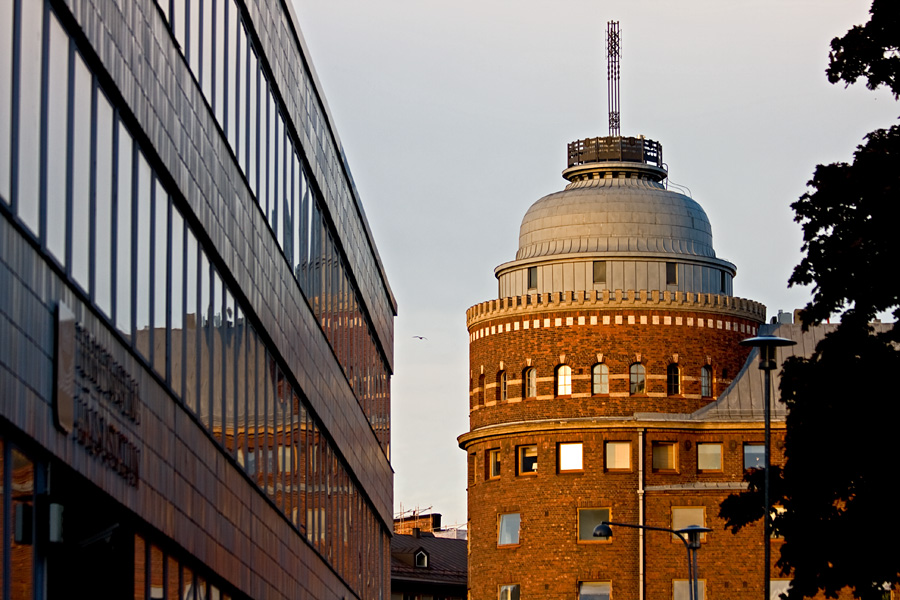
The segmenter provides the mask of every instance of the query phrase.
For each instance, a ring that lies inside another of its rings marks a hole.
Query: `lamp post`
[[[593,537],[612,537],[611,526],[617,526],[638,529],[661,531],[676,535],[684,544],[687,550],[689,594],[691,600],[699,600],[697,569],[697,551],[700,547],[700,536],[704,533],[713,531],[709,528],[696,525],[690,525],[679,530],[643,525],[604,521],[595,527],[593,533]]]
[[[763,510],[764,532],[764,600],[769,600],[770,594],[770,505],[770,476],[771,414],[770,410],[771,400],[771,371],[777,367],[776,354],[776,348],[786,346],[796,345],[796,341],[771,335],[761,335],[741,340],[741,345],[759,348],[759,369],[764,371],[764,424],[765,428],[764,459],[764,487]]]

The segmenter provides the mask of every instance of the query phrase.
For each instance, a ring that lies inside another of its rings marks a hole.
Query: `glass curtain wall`
[[[182,213],[180,198],[172,195],[76,45],[49,4],[40,0],[0,0],[0,209],[35,239],[44,255],[72,283],[171,390],[282,513],[333,566],[361,598],[377,598],[383,589],[384,565],[375,565],[347,549],[387,540],[385,530],[313,416],[303,396],[284,375],[276,357],[246,317],[246,312]],[[340,298],[340,291],[351,288],[310,190],[296,154],[284,140],[280,146],[285,158],[272,174],[290,173],[292,220],[282,240],[293,248],[306,248],[303,276],[325,328],[338,327],[355,340],[356,355],[347,343],[335,344],[336,352],[347,360],[344,368],[361,373],[351,379],[367,403],[387,409],[387,375],[353,294]],[[325,294],[325,257],[341,277],[338,292]],[[302,214],[320,219],[302,235],[294,226]],[[373,422],[386,424],[373,407],[368,413]]]
[[[169,21],[170,29],[232,149],[271,231],[330,343],[382,447],[387,453],[389,444],[389,373],[371,328],[369,319],[319,194],[312,187],[303,147],[290,135],[280,101],[248,32],[247,25],[235,0],[157,0]],[[326,157],[327,137],[319,106],[304,81],[309,119],[303,124],[316,146],[314,153],[323,164],[335,165]],[[330,168],[325,185],[337,185],[331,180],[342,178]]]

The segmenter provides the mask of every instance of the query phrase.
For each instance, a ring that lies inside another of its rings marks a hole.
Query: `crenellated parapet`
[[[699,311],[747,319],[763,323],[766,318],[766,305],[748,299],[720,294],[638,290],[611,290],[583,291],[555,292],[500,298],[476,304],[467,310],[467,325],[470,329],[474,324],[482,320],[513,316],[538,311],[576,311],[590,309],[608,310],[629,309],[685,311]]]

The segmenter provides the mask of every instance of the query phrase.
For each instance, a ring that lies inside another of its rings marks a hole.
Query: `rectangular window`
[[[583,508],[578,510],[578,540],[584,542],[597,542],[608,541],[609,537],[595,537],[593,533],[596,527],[602,523],[610,521],[610,510],[607,508]]]
[[[67,166],[68,104],[69,82],[68,78],[69,64],[69,37],[57,20],[51,11],[50,16],[48,71],[47,141],[46,188],[46,247],[64,267],[66,262],[67,184],[65,175]]]
[[[519,540],[520,524],[521,518],[519,513],[499,514],[498,541],[498,545],[514,545],[519,544]]]
[[[611,595],[611,582],[582,582],[579,586],[579,600],[609,600]]]
[[[721,443],[697,443],[697,458],[699,471],[722,471],[723,467],[722,460],[722,450],[723,448]]]
[[[652,442],[652,467],[654,471],[676,471],[677,467],[677,444],[674,442]]]
[[[672,507],[672,529],[676,531],[694,525],[705,527],[705,507]],[[701,534],[701,541],[706,540],[706,533]],[[672,539],[680,541],[678,537],[673,535]]]
[[[537,267],[529,267],[527,272],[528,280],[528,288],[529,290],[537,288]]]
[[[583,445],[580,441],[576,443],[560,443],[558,446],[558,457],[559,463],[558,467],[560,472],[583,471]]]
[[[496,479],[500,477],[501,458],[500,453],[500,449],[492,449],[487,452],[487,479]]]
[[[666,265],[666,285],[677,285],[677,263],[667,262]]]
[[[115,319],[117,327],[129,340],[132,334],[132,239],[133,223],[132,214],[133,192],[132,184],[134,147],[131,136],[120,120],[118,124],[118,146],[116,205],[116,258]]]
[[[520,597],[519,592],[519,584],[514,584],[512,585],[501,585],[499,593],[499,600],[519,600]]]
[[[673,600],[690,600],[692,595],[690,588],[689,580],[673,580]],[[695,600],[705,600],[705,581],[699,579],[697,588],[698,592],[698,598]]]
[[[112,245],[112,197],[113,139],[115,123],[112,107],[104,94],[99,89],[96,93],[96,136],[94,185],[95,189],[95,205],[94,294],[95,303],[108,316],[112,315],[112,259],[114,252]]]
[[[518,460],[518,475],[536,475],[538,466],[537,455],[537,445],[528,445],[526,446],[521,446],[517,448]]]
[[[631,470],[630,462],[631,446],[631,442],[615,441],[609,441],[605,443],[605,468],[608,470]]]
[[[743,462],[745,470],[752,469],[759,469],[764,468],[765,454],[765,448],[764,444],[757,444],[744,444],[743,449]]]
[[[606,364],[598,363],[592,369],[592,392],[594,395],[605,394],[609,394],[609,381],[608,368]]]
[[[507,377],[507,373],[504,371],[502,371],[499,376],[498,387],[498,400],[503,402],[507,401],[508,397]]]
[[[39,232],[40,213],[39,208],[40,170],[41,156],[40,148],[42,80],[42,60],[43,2],[19,2],[19,34],[20,48],[19,55],[18,108],[19,112],[18,127],[18,186],[17,191],[18,215],[36,236]],[[87,117],[80,119],[90,128],[90,90],[88,86],[87,101],[87,111],[81,114]],[[89,288],[86,279],[80,281],[85,289]],[[86,161],[89,166],[90,157],[88,145]]]
[[[89,290],[90,274],[90,266],[91,196],[90,180],[91,168],[93,80],[91,73],[80,55],[75,51],[75,62],[72,106],[73,110],[71,126],[72,144],[71,169],[72,195],[71,208],[71,274],[84,290]]]
[[[770,579],[770,600],[780,600],[780,594],[787,594],[788,588],[792,580],[788,579]],[[890,600],[890,591],[888,590],[887,594],[884,596],[885,600]]]
[[[10,0],[2,0],[0,4],[0,196],[6,204],[10,202],[10,197],[11,127],[12,101],[11,97],[13,42],[13,14],[14,2]]]
[[[606,284],[607,268],[607,261],[593,261],[593,284]]]

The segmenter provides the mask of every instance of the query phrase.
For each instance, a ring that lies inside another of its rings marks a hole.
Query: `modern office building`
[[[380,600],[389,596],[392,475],[390,460],[390,383],[395,302],[289,0],[0,0],[0,498],[0,589],[3,598],[354,598]]]
[[[720,501],[743,488],[744,471],[761,465],[764,436],[761,374],[739,342],[758,333],[765,320],[765,306],[732,295],[736,266],[716,256],[709,219],[697,201],[668,187],[661,145],[646,138],[615,137],[582,139],[568,146],[567,188],[534,202],[523,217],[516,259],[495,268],[500,298],[472,306],[466,313],[470,345],[470,430],[458,439],[468,456],[469,591],[473,599],[501,598],[656,600],[688,598],[686,553],[681,541],[668,533],[616,527],[612,538],[594,538],[594,527],[603,521],[676,529],[693,524],[712,528],[699,552],[701,598],[758,598],[763,592],[763,525],[732,534],[718,517]],[[783,413],[775,412],[773,462],[782,460]],[[775,581],[772,589],[782,592],[787,582]]]

